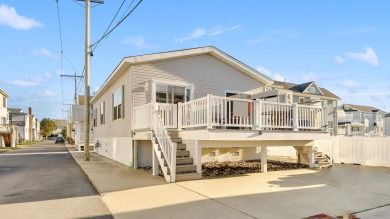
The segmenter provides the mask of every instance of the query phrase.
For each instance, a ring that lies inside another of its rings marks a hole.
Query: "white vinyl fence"
[[[313,145],[320,151],[328,155],[333,159],[333,163],[342,163],[357,164],[375,166],[383,166],[390,167],[390,137],[360,137],[356,136],[352,137],[340,136],[333,136],[328,140],[316,140]],[[270,155],[285,156],[293,158],[297,158],[295,149],[291,146],[283,146],[281,147],[268,147],[268,154]]]

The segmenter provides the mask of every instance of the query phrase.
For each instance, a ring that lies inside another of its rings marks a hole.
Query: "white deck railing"
[[[158,112],[158,113],[163,121],[163,124],[167,127],[165,128],[173,129],[177,129],[177,105],[175,104],[163,104],[159,103],[157,104],[156,104]],[[151,119],[152,105],[153,104],[149,103],[147,104],[139,107],[135,109],[134,114],[134,121],[135,121],[134,125],[136,130],[149,129],[150,131],[151,127]]]
[[[314,106],[302,105],[295,103],[291,104],[261,101],[262,100],[250,100],[221,97],[210,95],[201,98],[176,105],[174,104],[156,104],[156,110],[166,128],[173,129],[181,129],[205,127],[210,129],[213,128],[249,128],[255,130],[262,130],[267,129],[271,130],[278,129],[307,130],[315,130],[326,129],[327,117],[326,108]],[[150,103],[135,109],[135,129],[151,129],[152,125],[151,116],[152,105]]]
[[[168,167],[170,170],[170,182],[175,182],[176,168],[176,156],[177,144],[173,142],[172,141],[160,115],[159,116],[158,106],[154,106],[156,107],[152,107],[152,112],[153,124],[152,128],[161,150],[163,154]],[[163,173],[166,174],[168,173]]]

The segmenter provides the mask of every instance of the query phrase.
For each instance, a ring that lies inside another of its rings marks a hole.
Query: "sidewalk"
[[[99,192],[102,199],[115,218],[303,218],[323,213],[334,216],[340,216],[350,212],[362,212],[355,215],[359,218],[386,218],[390,213],[390,191],[387,187],[390,183],[390,168],[369,168],[361,166],[343,165],[336,165],[332,168],[320,171],[308,169],[293,170],[251,174],[234,177],[217,178],[175,183],[166,183],[163,177],[153,176],[149,173],[142,170],[134,170],[120,163],[91,152],[91,160],[87,162],[83,160],[83,152],[73,151],[69,151]]]

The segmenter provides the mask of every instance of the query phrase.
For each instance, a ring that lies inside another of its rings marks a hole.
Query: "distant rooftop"
[[[274,85],[281,86],[283,86],[283,89],[288,90],[294,91],[299,93],[303,93],[313,82],[314,81],[304,83],[302,84],[297,84],[288,82],[278,81],[274,81]],[[326,89],[321,87],[319,87],[319,88],[324,95],[324,96],[329,97],[340,99],[338,96]]]

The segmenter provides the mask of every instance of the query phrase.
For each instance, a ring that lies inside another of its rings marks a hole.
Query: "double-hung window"
[[[116,90],[113,95],[113,120],[115,120],[120,119],[124,117],[124,109],[123,105],[124,95],[124,88],[122,85],[122,87]]]
[[[105,124],[105,102],[101,102],[103,103],[100,103],[100,124]]]

